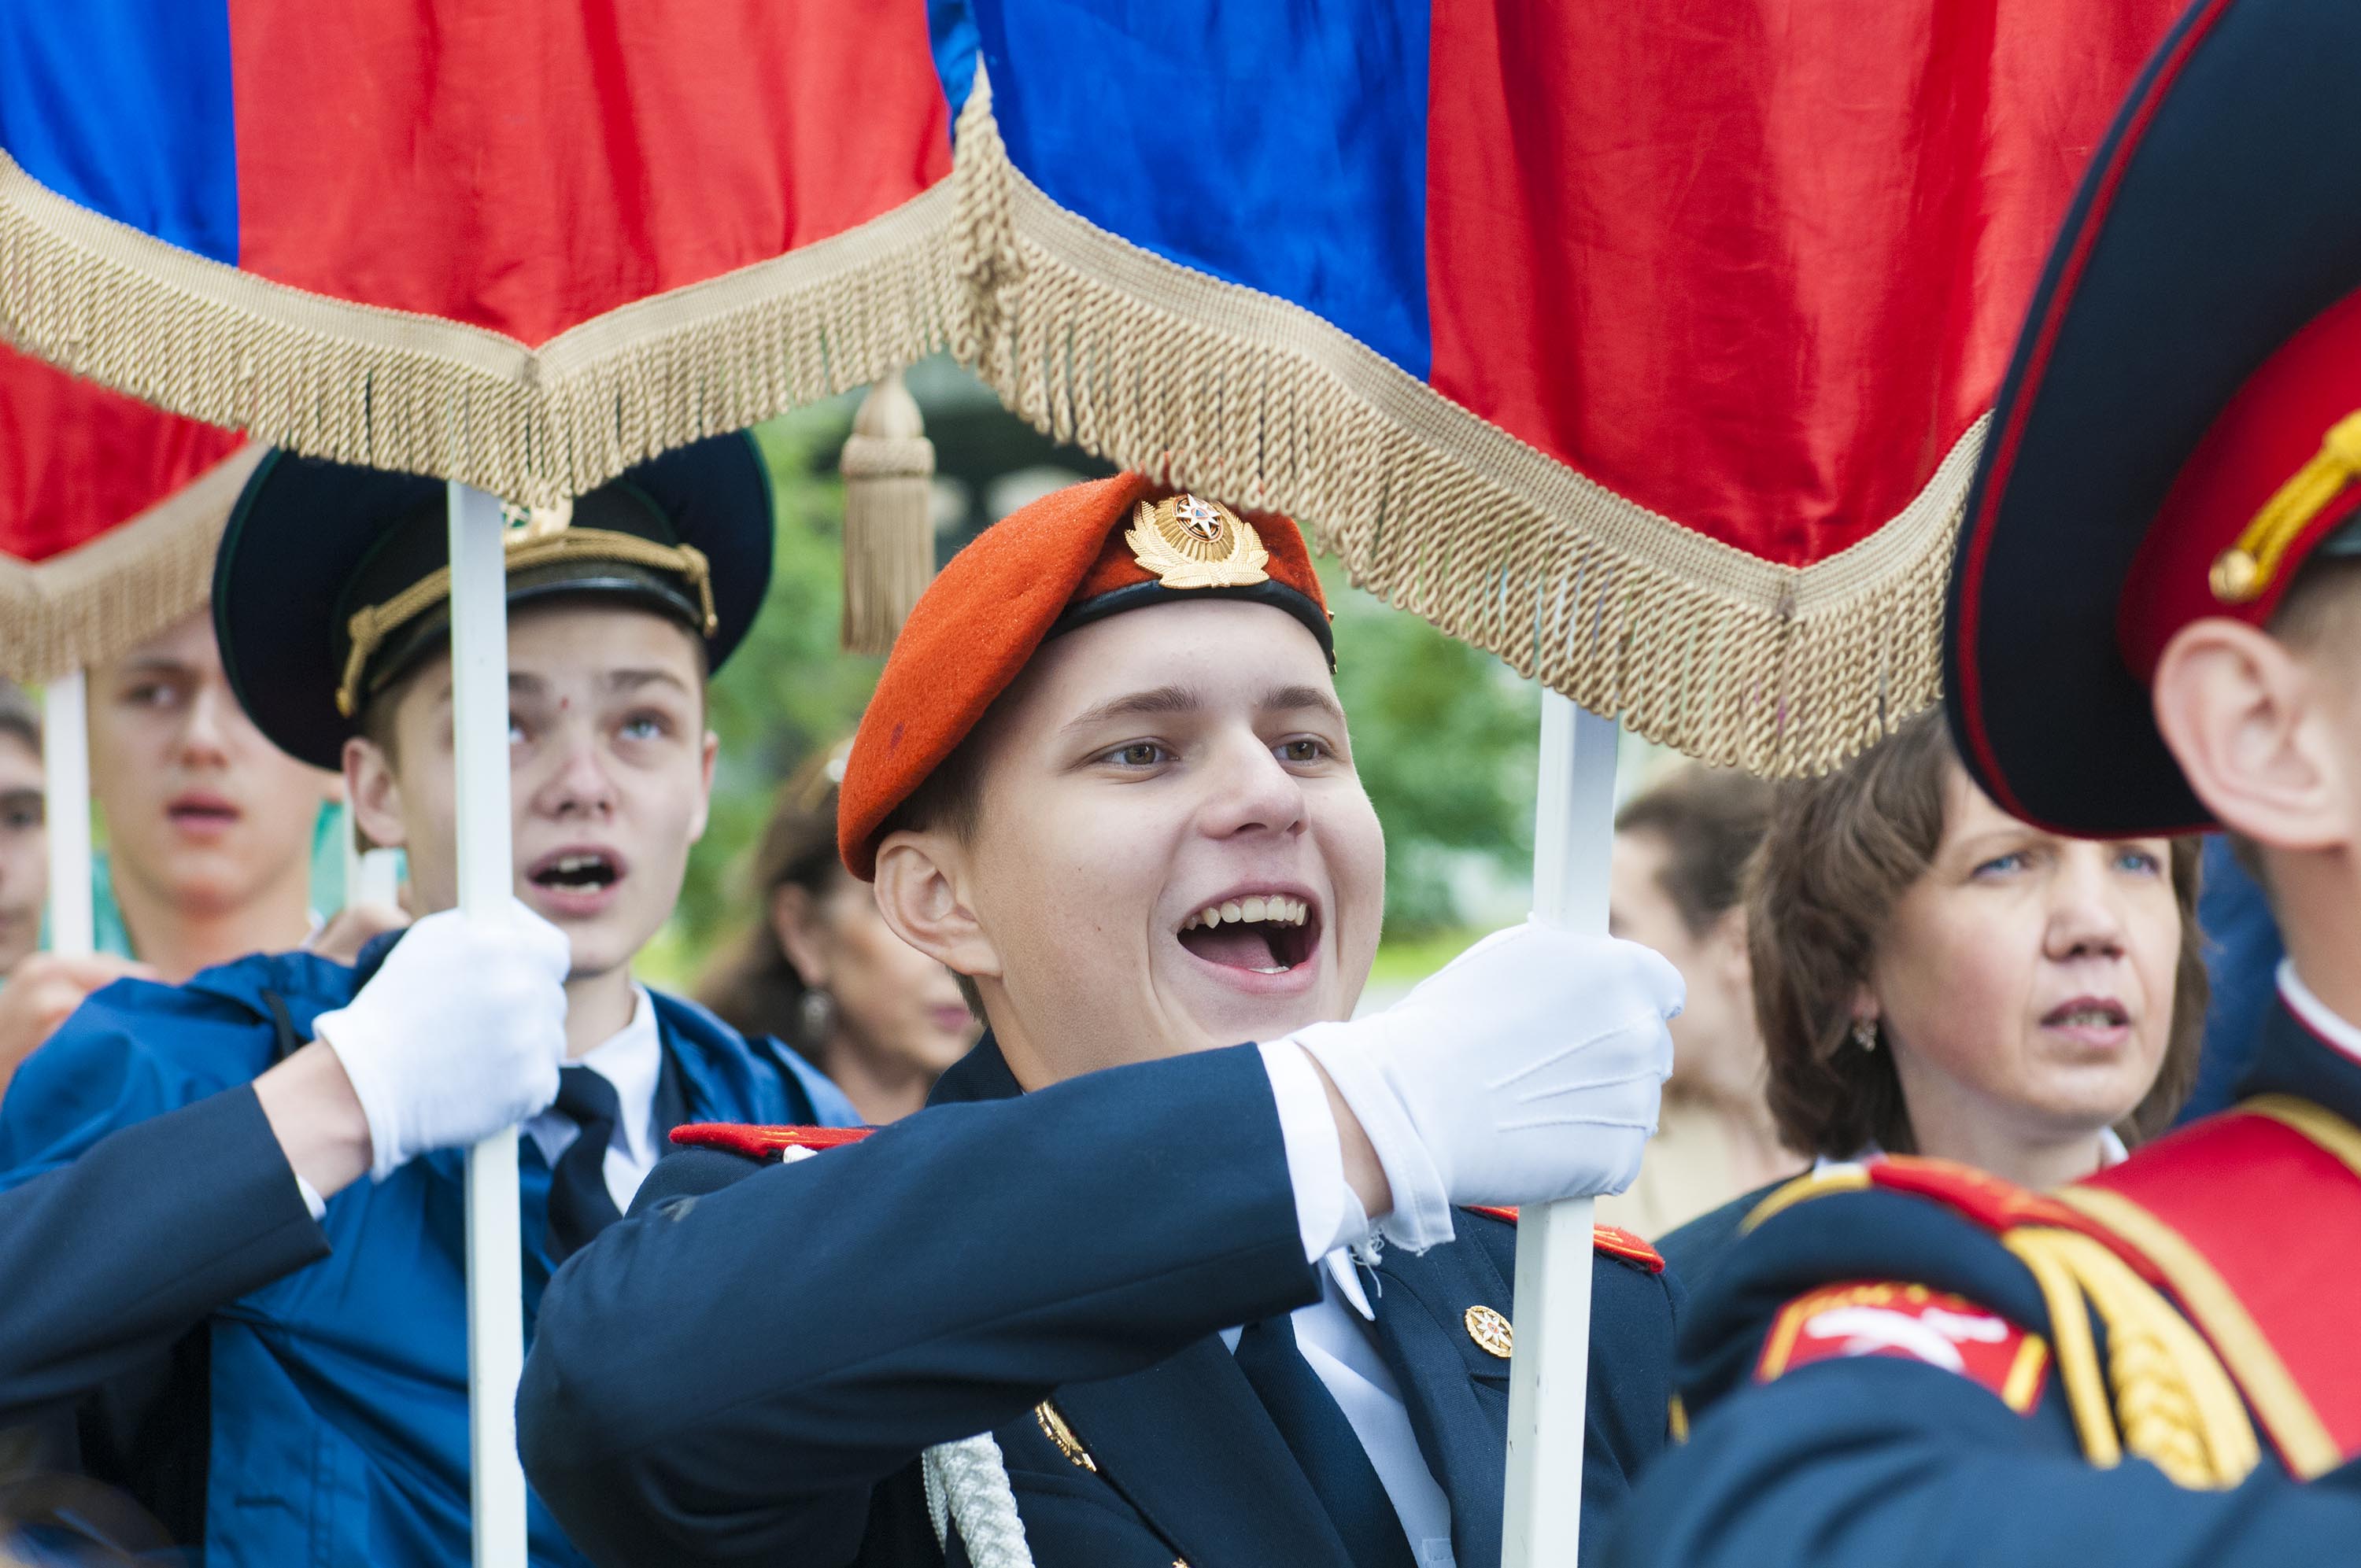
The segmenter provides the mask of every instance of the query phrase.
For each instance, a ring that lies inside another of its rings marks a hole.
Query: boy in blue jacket
[[[259,955],[206,970],[177,989],[129,981],[96,995],[22,1069],[0,1106],[0,1226],[56,1234],[43,1271],[14,1277],[0,1329],[0,1425],[31,1421],[93,1475],[126,1487],[177,1541],[214,1563],[463,1563],[469,1541],[463,1148],[520,1123],[526,1322],[556,1261],[619,1216],[676,1124],[719,1119],[854,1121],[849,1102],[783,1046],[745,1040],[701,1009],[639,986],[631,961],[670,913],[706,813],[717,741],[705,727],[705,679],[741,639],[767,586],[772,523],[767,484],[750,444],[731,435],[655,458],[565,508],[519,517],[508,543],[515,903],[494,919],[457,914],[445,540],[441,484],[274,455],[252,478],[228,526],[216,570],[214,612],[225,664],[240,703],[271,740],[302,762],[342,768],[357,821],[375,842],[404,848],[424,919],[344,965],[310,953]],[[535,1563],[580,1561],[537,1502],[531,1524]],[[120,1180],[126,1141],[137,1141],[146,1182]],[[110,1199],[104,1227],[85,1205],[102,1188]]]

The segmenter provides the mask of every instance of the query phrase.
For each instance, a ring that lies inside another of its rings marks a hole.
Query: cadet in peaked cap
[[[2351,1325],[2361,1297],[2348,1263],[2361,1229],[2361,127],[2345,103],[2361,64],[2361,10],[2332,0],[2202,0],[2161,48],[2086,178],[2023,333],[1960,536],[1948,616],[1948,707],[1960,754],[1982,788],[2008,810],[2057,829],[2108,839],[2224,826],[2248,839],[2274,896],[2290,953],[2237,1110],[2201,1121],[2090,1179],[2044,1196],[1941,1162],[1890,1158],[1802,1179],[1760,1206],[1683,1330],[1681,1377],[1696,1432],[1643,1487],[1619,1562],[1883,1564],[1909,1555],[2024,1563],[2237,1565],[2342,1559],[2361,1536],[2361,1499],[2327,1479],[2361,1453],[2361,1364]]]
[[[1660,958],[1625,943],[1526,929],[1499,936],[1387,1012],[1349,1023],[1373,953],[1382,892],[1382,839],[1351,762],[1320,585],[1295,524],[1125,475],[1056,493],[996,524],[954,560],[915,608],[862,721],[840,790],[840,848],[904,938],[962,972],[990,1030],[920,1111],[862,1142],[792,1128],[713,1127],[660,1168],[633,1212],[553,1281],[520,1399],[520,1437],[536,1489],[601,1560],[840,1563],[934,1557],[922,1452],[989,1431],[999,1459],[952,1482],[953,1553],[983,1552],[974,1520],[1015,1517],[1038,1564],[1400,1564],[1499,1561],[1515,1224],[1502,1205],[1622,1185],[1652,1124],[1679,980]],[[1643,1244],[1603,1233],[1596,1277],[1587,1497],[1603,1509],[1665,1441],[1672,1289]],[[1564,1018],[1596,1021],[1569,1050]]]
[[[705,728],[705,679],[741,638],[767,584],[773,521],[763,471],[745,438],[731,435],[653,459],[566,507],[517,515],[509,538],[511,763],[518,896],[507,912],[474,918],[456,912],[443,485],[275,454],[255,472],[232,517],[216,566],[214,620],[232,688],[266,735],[302,760],[342,770],[356,819],[372,839],[407,851],[412,903],[433,913],[344,965],[310,953],[258,955],[201,972],[183,988],[126,981],[92,999],[20,1072],[0,1108],[0,1180],[45,1214],[110,1195],[109,1224],[49,1255],[16,1311],[40,1323],[0,1346],[0,1407],[81,1405],[83,1461],[124,1476],[180,1541],[214,1562],[451,1563],[467,1556],[469,1427],[461,1148],[519,1124],[527,1321],[555,1264],[620,1213],[674,1125],[722,1119],[855,1122],[850,1102],[784,1046],[742,1038],[704,1011],[637,984],[633,957],[670,913],[705,809],[715,744]],[[545,1568],[585,1561],[536,1501],[530,1556]],[[170,1179],[126,1183],[125,1160],[145,1157]]]

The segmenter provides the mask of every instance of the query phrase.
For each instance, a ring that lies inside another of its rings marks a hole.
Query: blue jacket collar
[[[2255,1058],[2240,1085],[2239,1099],[2273,1092],[2292,1094],[2323,1106],[2348,1121],[2361,1125],[2361,1063],[2339,1047],[2318,1036],[2289,1008],[2283,998],[2277,997],[2264,1018]]]

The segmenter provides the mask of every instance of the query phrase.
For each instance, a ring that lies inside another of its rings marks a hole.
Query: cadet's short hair
[[[1765,832],[1772,803],[1772,785],[1742,772],[1684,764],[1629,801],[1615,817],[1616,833],[1649,833],[1662,841],[1667,854],[1658,880],[1693,937],[1701,937],[1740,903],[1745,868]]]
[[[1917,1146],[1890,1050],[1865,1051],[1851,1044],[1854,997],[1869,975],[1895,904],[1929,867],[1944,834],[1946,786],[1960,764],[1939,710],[1920,715],[1834,774],[1780,786],[1762,849],[1750,869],[1746,900],[1756,1012],[1768,1058],[1768,1101],[1784,1143],[1799,1153],[1844,1160],[1874,1145],[1890,1154],[1916,1153]],[[2116,1130],[2134,1145],[2167,1127],[2194,1083],[2209,993],[2196,904],[2200,880],[2199,839],[2186,837],[2171,840],[2170,874],[2181,921],[2171,1021],[2163,1063],[2147,1095]]]
[[[38,758],[43,754],[42,723],[39,711],[30,696],[15,682],[0,678],[0,733],[15,736]]]

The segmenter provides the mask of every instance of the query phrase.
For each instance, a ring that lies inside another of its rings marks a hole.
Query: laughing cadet
[[[632,959],[671,911],[705,817],[717,742],[705,727],[705,679],[738,642],[765,591],[773,527],[767,484],[750,444],[732,435],[655,458],[556,513],[532,513],[508,538],[510,751],[517,900],[496,918],[457,913],[444,486],[276,455],[257,470],[232,516],[216,568],[214,620],[228,685],[263,735],[300,762],[341,768],[357,822],[376,843],[403,848],[424,920],[371,944],[351,968],[311,952],[258,956],[203,970],[181,988],[128,981],[98,994],[19,1073],[0,1107],[0,1184],[24,1201],[0,1218],[71,1237],[36,1276],[12,1277],[10,1323],[37,1321],[0,1343],[0,1420],[78,1435],[82,1465],[128,1488],[179,1540],[215,1563],[452,1564],[468,1556],[469,1494],[462,1149],[520,1122],[527,1323],[555,1262],[627,1207],[671,1126],[717,1119],[854,1120],[849,1103],[797,1058],[633,981]],[[113,1202],[104,1228],[71,1228],[75,1183],[121,1170],[136,1140],[150,1179],[89,1188]],[[580,1562],[538,1504],[530,1522],[534,1563]]]
[[[962,976],[990,1030],[917,1113],[860,1141],[788,1162],[796,1129],[708,1128],[653,1176],[632,1212],[552,1280],[519,1403],[528,1474],[586,1551],[600,1563],[965,1563],[983,1548],[930,1526],[922,1450],[989,1431],[998,1453],[951,1506],[1012,1508],[1039,1564],[1382,1568],[1499,1562],[1516,1225],[1499,1205],[1611,1190],[1630,1181],[1655,1113],[1681,984],[1668,963],[1632,944],[1525,927],[1483,942],[1392,1009],[1350,1023],[1378,943],[1385,854],[1332,681],[1330,622],[1298,530],[1125,476],[1058,492],[1000,522],[955,559],[920,601],[892,654],[851,751],[840,798],[840,851],[902,937]],[[1644,1246],[1609,1235],[1597,1259],[1585,1507],[1605,1508],[1665,1440],[1673,1296]]]

